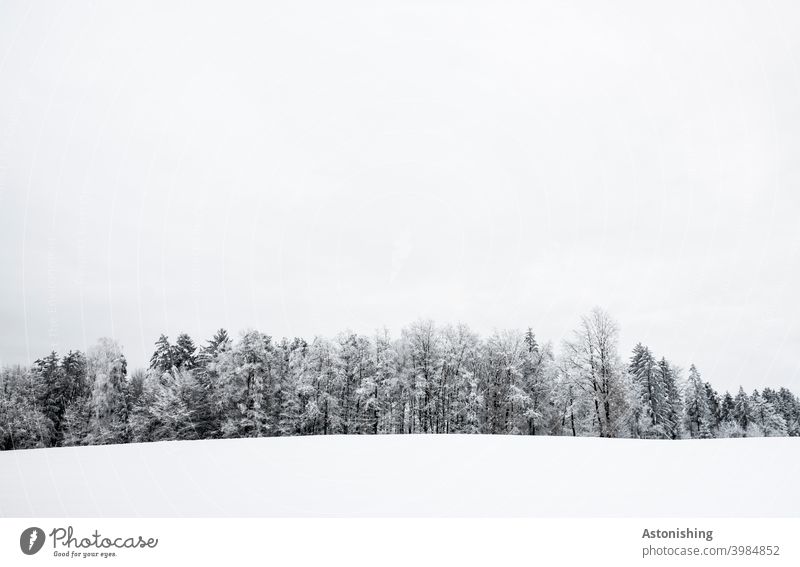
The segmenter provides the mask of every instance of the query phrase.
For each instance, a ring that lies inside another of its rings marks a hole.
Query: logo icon
[[[35,527],[30,527],[23,531],[20,537],[20,547],[23,553],[27,555],[32,555],[41,550],[45,542],[45,533],[41,528]]]

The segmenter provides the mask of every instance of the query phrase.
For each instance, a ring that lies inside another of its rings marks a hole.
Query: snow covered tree
[[[218,394],[218,390],[221,386],[221,379],[219,370],[220,362],[225,360],[232,347],[232,342],[224,329],[219,329],[206,345],[200,348],[198,352],[192,374],[197,384],[196,395],[196,406],[193,412],[193,417],[198,434],[203,438],[215,438],[221,436],[221,432],[223,416],[223,408],[226,404]]]
[[[668,362],[663,356],[657,365],[658,380],[664,392],[664,399],[661,414],[661,431],[664,437],[671,439],[677,439],[681,438],[682,428],[683,402],[678,385],[678,376],[679,370]]]
[[[750,429],[750,425],[753,421],[752,410],[749,396],[745,393],[744,388],[740,386],[739,390],[734,400],[733,419],[746,434]]]
[[[521,366],[522,378],[522,386],[528,401],[527,406],[521,410],[524,421],[523,432],[531,435],[546,434],[551,431],[555,417],[555,410],[553,400],[554,376],[554,359],[551,344],[539,345],[531,328],[525,332]]]
[[[706,391],[705,386],[696,367],[693,363],[690,368],[685,394],[685,422],[687,431],[692,438],[711,438],[711,424]]]
[[[359,431],[361,404],[361,397],[365,392],[361,390],[361,384],[365,374],[365,367],[368,363],[369,355],[369,350],[363,338],[353,333],[339,334],[337,341],[336,358],[336,370],[337,376],[336,383],[340,386],[341,390],[335,394],[339,398],[340,420],[340,432],[344,434],[355,433]]]
[[[632,405],[634,416],[635,429],[641,437],[658,437],[663,436],[664,426],[663,422],[666,417],[667,403],[665,385],[654,356],[648,347],[638,343],[634,348],[628,370],[633,382],[635,389],[633,393],[638,399],[634,399]]]
[[[150,368],[159,372],[166,372],[175,366],[173,346],[170,344],[167,335],[161,334],[155,344],[156,348],[150,360]]]
[[[402,405],[400,387],[397,370],[396,354],[387,328],[376,333],[374,344],[374,371],[371,378],[363,386],[365,393],[365,410],[368,431],[374,434],[383,433],[397,433],[403,430],[401,409]]]
[[[417,322],[402,330],[402,343],[404,347],[405,389],[407,393],[408,409],[407,432],[412,433],[418,432],[427,433],[434,429],[433,418],[435,411],[434,395],[437,377],[441,369],[440,338],[433,321],[426,320]]]
[[[219,375],[219,383],[214,393],[222,415],[222,433],[223,437],[262,436],[275,434],[276,426],[269,418],[272,414],[271,399],[266,395],[274,386],[272,370],[274,352],[270,337],[253,329],[243,333],[230,349],[221,351],[217,356],[216,371]]]
[[[63,416],[68,403],[69,388],[57,354],[53,351],[47,356],[34,362],[33,369],[33,379],[35,383],[33,390],[38,408],[48,420],[51,430],[47,436],[56,445],[60,440]]]
[[[89,432],[89,425],[92,413],[91,408],[91,390],[87,374],[87,360],[84,354],[78,351],[71,351],[62,358],[61,364],[67,383],[68,394],[61,425],[60,442],[62,446],[79,445],[85,443]]]
[[[72,402],[78,398],[88,395],[88,388],[86,382],[86,360],[82,353],[71,351],[60,361],[55,351],[45,358],[35,361],[33,369],[40,387],[37,388],[38,402],[40,408],[53,425],[53,444],[60,445],[64,437],[64,419],[67,409]]]
[[[0,375],[0,449],[5,450],[17,449],[40,448],[51,446],[53,438],[53,424],[43,411],[38,401],[41,391],[40,384],[35,373],[21,367],[5,368]]]
[[[201,348],[197,358],[198,365],[202,368],[208,368],[215,360],[218,354],[222,351],[230,348],[231,341],[225,329],[220,328],[204,347]]]
[[[617,353],[618,327],[607,313],[599,309],[594,309],[589,315],[582,318],[580,328],[573,333],[573,339],[564,342],[563,350],[565,375],[568,382],[574,386],[574,392],[581,408],[580,414],[591,413],[591,419],[587,424],[599,437],[617,437],[622,427],[628,407],[626,394],[622,378],[622,365]]]
[[[727,390],[721,398],[718,415],[719,415],[718,421],[717,436],[724,438],[743,436],[744,432],[735,420],[735,405],[734,398]]]
[[[127,363],[119,344],[109,338],[103,338],[87,352],[87,369],[88,379],[91,384],[91,415],[89,427],[89,444],[121,443],[128,439],[127,425],[129,409],[127,394]]]
[[[719,414],[720,422],[734,419],[735,403],[733,397],[730,392],[726,391],[723,397],[720,405]]]
[[[721,417],[720,418],[721,410],[721,400],[719,395],[709,382],[705,382],[704,387],[705,385],[707,403],[709,412],[709,426],[713,436],[715,436],[719,428]]]
[[[770,401],[756,389],[751,396],[752,418],[751,429],[754,436],[760,435],[770,437],[787,435],[787,423],[783,416],[778,412]]]
[[[787,434],[790,436],[800,436],[800,401],[791,391],[782,386],[771,401],[785,421],[787,426]]]
[[[300,338],[295,338],[290,342],[286,339],[281,340],[276,346],[275,359],[275,376],[276,374],[273,409],[273,420],[277,425],[275,435],[298,435],[302,433],[299,420],[300,406],[297,388],[298,370],[303,368],[304,359],[307,353],[308,345],[306,341]]]
[[[737,421],[733,419],[726,419],[721,421],[718,436],[721,438],[736,438],[745,437],[745,431],[742,429]]]
[[[189,335],[185,333],[180,333],[177,338],[175,346],[173,348],[172,362],[175,367],[191,370],[197,366],[196,347],[193,341]]]
[[[480,431],[479,415],[482,410],[483,399],[479,394],[479,376],[477,360],[479,356],[479,338],[464,324],[446,325],[439,330],[440,351],[440,361],[436,384],[436,419],[434,425],[435,432],[443,433],[458,432],[476,432]]]
[[[484,390],[486,433],[499,434],[519,433],[521,427],[527,430],[527,421],[522,419],[530,407],[531,401],[523,386],[523,368],[525,345],[522,334],[515,331],[494,332],[486,341],[483,358],[485,365],[486,380]]]
[[[199,401],[201,395],[200,386],[189,369],[184,364],[170,372],[149,371],[144,378],[143,390],[134,407],[130,421],[133,439],[137,441],[188,440],[210,437],[212,433],[206,430],[207,423],[197,420],[196,412],[202,407]]]
[[[337,394],[340,390],[337,372],[335,367],[336,354],[333,346],[329,340],[317,336],[310,346],[308,354],[306,378],[299,387],[305,399],[305,403],[300,415],[308,433],[325,435],[337,433],[341,424],[339,401]]]

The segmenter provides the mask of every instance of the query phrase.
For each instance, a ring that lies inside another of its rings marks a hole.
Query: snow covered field
[[[510,436],[409,436],[398,435],[273,438],[175,442],[0,452],[0,516],[97,516],[530,516],[790,517],[800,515],[800,438],[778,438],[658,441]]]

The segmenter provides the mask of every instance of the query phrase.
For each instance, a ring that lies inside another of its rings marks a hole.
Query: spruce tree
[[[175,367],[190,370],[194,369],[197,365],[196,348],[193,341],[189,335],[185,333],[180,333],[177,338],[176,343],[172,350],[172,363]]]
[[[174,356],[175,352],[166,335],[161,334],[155,344],[155,350],[150,361],[150,369],[155,370],[162,373],[171,370],[175,365]]]
[[[693,363],[690,368],[685,395],[685,420],[687,429],[691,438],[707,438],[711,437],[711,433],[710,420],[707,397],[705,386],[696,367]]]
[[[659,381],[664,391],[665,395],[664,407],[662,421],[663,430],[666,438],[673,439],[677,439],[681,437],[683,403],[677,383],[677,378],[676,371],[664,357],[658,363],[658,371]]]
[[[721,403],[719,395],[709,382],[705,382],[704,385],[706,394],[707,404],[709,412],[709,426],[712,432],[712,435],[718,430],[721,418],[720,414],[721,410]]]
[[[654,357],[649,348],[639,343],[634,348],[628,371],[634,382],[636,392],[640,398],[640,404],[633,406],[641,408],[642,432],[644,437],[663,436],[669,427],[665,422],[669,411],[667,402],[666,381],[670,377],[660,372]]]
[[[746,434],[752,421],[752,411],[750,399],[741,386],[734,400],[733,416],[734,420]]]

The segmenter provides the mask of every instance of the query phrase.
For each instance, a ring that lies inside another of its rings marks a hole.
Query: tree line
[[[687,372],[638,343],[626,361],[618,352],[618,326],[608,314],[597,308],[581,319],[580,324],[556,352],[550,343],[540,344],[533,331],[498,331],[483,339],[463,324],[439,326],[430,321],[417,321],[393,339],[386,329],[369,336],[346,332],[332,339],[277,339],[255,330],[243,332],[235,341],[222,329],[198,349],[189,335],[181,333],[173,344],[164,334],[157,341],[148,369],[129,372],[121,346],[111,339],[102,339],[85,353],[72,350],[62,357],[53,352],[28,367],[5,367],[0,374],[0,450],[170,440],[300,435],[435,433],[554,435],[666,439],[800,435],[800,400],[786,388],[718,393],[693,364]]]

